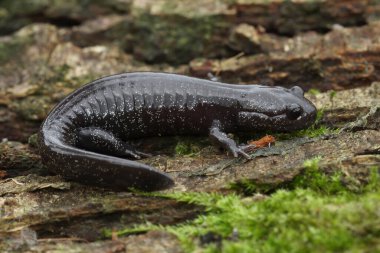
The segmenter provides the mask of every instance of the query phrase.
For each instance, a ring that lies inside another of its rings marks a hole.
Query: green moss
[[[309,128],[295,132],[295,136],[302,137],[306,136],[311,138],[320,137],[318,136],[328,135],[334,133],[335,131],[329,128],[324,125],[320,125],[322,126],[313,126]]]
[[[201,147],[191,142],[184,140],[182,140],[178,142],[175,147],[175,153],[178,155],[194,155],[200,152],[201,148]]]
[[[243,199],[237,195],[233,194],[225,196],[213,193],[176,193],[165,195],[176,200],[205,206],[206,214],[200,216],[194,220],[183,225],[162,227],[149,224],[144,228],[151,229],[163,229],[176,235],[181,242],[186,252],[199,251],[201,247],[204,252],[336,252],[348,251],[353,252],[373,252],[379,249],[380,237],[380,217],[378,213],[380,206],[380,195],[378,191],[370,191],[360,195],[352,194],[326,195],[312,189],[304,189],[298,188],[293,191],[279,190],[270,196],[258,202],[248,198]],[[206,244],[200,247],[199,238],[209,232],[222,236],[221,249],[218,248],[218,243]],[[129,234],[132,230],[121,231],[120,235]],[[315,161],[311,161],[310,167],[315,167]],[[134,229],[141,231],[144,226],[140,226]]]
[[[36,93],[36,95],[50,96],[54,95],[58,100],[62,99],[66,94],[62,92],[63,90],[67,92],[69,90],[73,90],[79,87],[87,82],[87,76],[84,76],[83,80],[80,78],[67,78],[67,74],[68,74],[71,67],[63,63],[63,65],[51,67],[45,70],[41,76],[35,76],[36,81],[40,87]]]
[[[279,185],[269,184],[259,184],[251,180],[246,179],[238,182],[231,183],[228,188],[242,194],[247,195],[251,195],[255,193],[262,193],[267,194],[273,192],[278,186]]]
[[[317,89],[313,88],[312,88],[308,90],[307,93],[312,95],[316,95],[321,93],[321,91]]]
[[[92,75],[86,75],[79,78],[67,78],[67,74],[70,69],[68,65],[65,65],[54,67],[46,67],[43,72],[37,73],[30,78],[30,83],[39,87],[30,94],[17,99],[13,99],[9,105],[9,107],[21,117],[26,120],[35,121],[40,121],[44,119],[51,108],[59,101],[72,91],[93,79]]]
[[[71,67],[65,64],[64,65],[51,67],[46,67],[43,72],[37,73],[30,78],[30,82],[39,87],[28,96],[13,100],[10,105],[10,108],[15,111],[18,115],[27,120],[35,121],[36,120],[40,121],[44,119],[49,111],[54,105],[65,97],[72,91],[89,82],[95,78],[91,75],[84,75],[80,77],[68,78],[67,75]]]
[[[32,147],[37,148],[38,146],[38,134],[36,133],[34,134],[32,134],[28,139],[28,144]]]
[[[175,147],[175,153],[179,155],[185,155],[189,154],[194,153],[190,145],[187,144],[189,143],[180,142],[179,141]],[[197,152],[200,150],[196,151]]]
[[[296,188],[308,188],[320,193],[327,194],[333,194],[344,193],[351,190],[344,185],[342,181],[343,175],[340,170],[336,171],[329,175],[328,175],[321,170],[319,164],[322,158],[323,157],[317,156],[304,162],[304,171],[299,175],[295,177],[288,187],[293,189]]]
[[[358,236],[356,232],[362,230],[362,216],[364,212],[367,219],[375,223],[379,222],[379,218],[376,214],[379,204],[373,203],[380,200],[380,196],[371,193],[359,200],[351,197],[324,197],[310,190],[299,189],[293,192],[285,191],[278,191],[269,198],[258,203],[243,201],[236,195],[221,196],[211,195],[175,196],[181,200],[189,201],[208,206],[209,214],[198,218],[191,224],[167,229],[176,234],[186,247],[188,251],[193,251],[196,247],[196,238],[210,231],[222,235],[224,239],[222,248],[224,252],[308,252],[339,251],[365,248],[370,249],[377,245],[376,235],[380,232],[376,225],[364,225],[369,232]],[[231,238],[234,230],[238,232],[238,238],[233,241]],[[216,252],[215,248],[208,248],[212,252]]]
[[[250,195],[256,193],[263,193],[265,194],[272,193],[278,189],[294,190],[297,189],[310,189],[321,194],[327,195],[350,194],[357,194],[379,190],[379,185],[380,177],[376,166],[369,168],[369,175],[367,180],[367,184],[358,182],[358,181],[350,176],[343,174],[339,168],[335,168],[332,172],[325,172],[319,165],[323,157],[318,156],[311,159],[306,160],[303,165],[304,168],[302,172],[294,178],[291,182],[287,182],[280,184],[258,184],[250,180],[244,180],[230,185],[230,189],[245,195]]]
[[[364,192],[371,192],[380,191],[380,167],[378,166],[372,166],[369,168],[370,174],[368,179],[368,183],[364,186],[362,188]]]
[[[142,12],[137,14],[132,28],[134,36],[127,39],[125,47],[130,50],[139,58],[148,62],[169,62],[175,64],[181,64],[197,57],[214,57],[231,56],[225,44],[223,46],[224,37],[228,32],[229,26],[226,21],[217,16],[211,16],[192,18],[190,19],[179,15],[153,16]],[[216,43],[220,47],[213,47]]]
[[[151,224],[142,225],[124,230],[118,232],[120,236],[156,229],[165,230],[176,235],[186,252],[251,252],[378,252],[380,248],[380,216],[378,211],[380,207],[380,188],[379,167],[371,167],[367,185],[362,186],[360,194],[353,192],[342,183],[342,173],[336,173],[324,174],[320,168],[321,157],[317,157],[305,161],[304,165],[305,169],[304,173],[296,178],[288,188],[275,191],[272,195],[256,200],[250,197],[243,198],[235,194],[223,195],[215,193],[184,193],[152,194],[156,196],[170,198],[183,202],[205,206],[205,213],[194,220],[177,226],[159,226]],[[220,236],[222,240],[200,244],[200,238],[206,234],[211,233]],[[107,236],[112,236],[109,230]]]
[[[340,129],[333,129],[326,126],[320,123],[323,117],[324,113],[324,109],[319,109],[318,111],[317,109],[317,114],[316,119],[313,125],[306,129],[303,129],[289,133],[279,133],[274,135],[278,138],[276,139],[282,140],[291,139],[297,137],[301,138],[304,137],[315,138],[317,137],[329,135],[337,133]]]
[[[352,178],[343,174],[338,168],[332,172],[327,173],[319,166],[322,157],[318,156],[307,160],[303,163],[304,170],[290,182],[286,182],[281,184],[258,184],[249,180],[243,180],[239,182],[231,184],[229,188],[243,194],[248,195],[256,193],[271,193],[278,189],[282,189],[293,190],[299,188],[306,189],[310,189],[321,194],[330,195],[338,194],[357,193],[365,192],[368,187],[375,189],[374,187],[378,185],[378,181],[377,174],[376,169],[370,169],[371,173],[368,180],[368,185],[362,185]]]
[[[330,91],[329,93],[329,97],[331,101],[333,100],[337,93],[336,91]]]
[[[348,175],[343,174],[339,168],[335,168],[333,171],[328,173],[321,169],[319,164],[322,159],[320,156],[304,161],[304,171],[293,179],[291,183],[287,184],[284,187],[288,189],[295,189],[300,188],[307,189],[311,189],[322,194],[328,195],[347,194],[358,194],[368,192],[378,191],[380,184],[379,185],[380,179],[378,171],[378,167],[374,166],[369,168],[369,173],[367,183],[360,183],[355,179]]]
[[[339,171],[326,173],[321,167],[322,157],[318,156],[304,161],[304,171],[289,184],[277,186],[277,191],[273,187],[267,189],[248,181],[243,181],[242,185],[247,187],[246,192],[274,192],[269,196],[265,196],[259,200],[249,197],[243,198],[236,194],[223,195],[215,193],[191,193],[147,194],[150,195],[171,198],[178,201],[205,206],[205,213],[194,220],[175,226],[159,226],[152,224],[145,224],[119,231],[120,236],[157,229],[167,231],[175,234],[182,244],[185,252],[330,252],[380,252],[380,216],[378,211],[380,207],[380,184],[379,167],[371,166],[367,184],[360,185],[359,190],[352,190],[344,179],[345,175]],[[205,234],[214,234],[218,240],[200,243]],[[112,236],[109,230],[107,236]]]
[[[22,53],[24,47],[27,42],[28,41],[23,41],[19,39],[13,39],[15,40],[4,42],[0,42],[0,64],[3,64],[9,61],[10,59],[15,58],[20,54]]]
[[[0,4],[1,7],[8,10],[9,14],[15,16],[26,15],[30,14],[29,15],[37,13],[41,11],[49,5],[49,0],[26,0],[20,1],[6,0],[2,0]]]
[[[20,100],[16,100],[14,101],[10,104],[10,108],[23,118],[27,120],[35,121],[36,120],[40,121],[40,120],[44,119],[50,109],[51,105],[51,99],[45,96],[29,96]]]
[[[49,0],[25,0],[21,1],[5,0],[0,0],[0,9],[5,10],[0,18],[0,34],[6,34],[14,31],[32,22],[32,20],[30,17],[41,12],[45,8],[49,5]]]

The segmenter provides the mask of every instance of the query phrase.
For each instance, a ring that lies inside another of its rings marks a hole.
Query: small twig
[[[47,238],[37,239],[38,242],[51,241],[79,241],[88,242],[88,241],[82,238],[74,237],[70,237],[66,238]]]
[[[368,118],[369,118],[375,114],[380,108],[380,106],[379,105],[376,105],[372,106],[367,114],[359,118],[353,122],[351,122],[342,127],[339,131],[338,134],[340,134],[344,131],[350,131],[356,128],[363,128],[367,126],[368,122]]]
[[[18,182],[16,179],[12,178],[11,177],[11,181],[12,181],[17,184],[20,185],[25,185],[25,183]]]

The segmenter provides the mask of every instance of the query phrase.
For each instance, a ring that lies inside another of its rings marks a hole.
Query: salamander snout
[[[293,103],[286,105],[286,112],[287,118],[289,118],[291,120],[296,120],[302,115],[303,111],[302,107],[300,105]]]

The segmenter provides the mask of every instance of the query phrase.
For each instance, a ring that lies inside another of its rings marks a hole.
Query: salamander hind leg
[[[241,155],[248,159],[252,158],[245,152],[243,148],[239,147],[234,140],[228,137],[226,133],[222,131],[222,127],[219,121],[214,121],[213,124],[210,129],[209,135],[211,140],[218,145],[221,146],[231,152],[234,157],[239,157],[237,156]]]
[[[77,134],[77,146],[86,150],[95,152],[119,157],[123,157],[136,159],[140,159],[149,155],[142,152],[136,151],[134,147],[131,146],[116,136],[112,133],[105,130],[101,128],[93,127],[87,127],[78,129]]]

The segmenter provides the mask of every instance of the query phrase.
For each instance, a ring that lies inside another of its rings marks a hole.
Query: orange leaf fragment
[[[269,147],[276,141],[274,136],[270,135],[267,135],[256,141],[254,140],[247,141],[249,145],[253,145],[255,148],[256,149],[267,147],[269,146]]]

